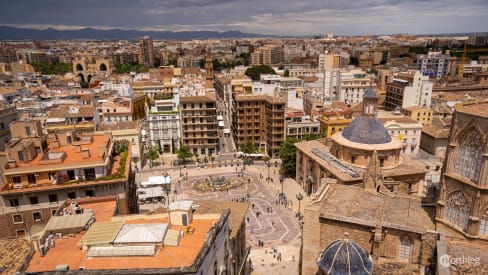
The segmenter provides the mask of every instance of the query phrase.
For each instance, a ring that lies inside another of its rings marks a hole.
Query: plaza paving
[[[246,218],[246,236],[247,242],[251,247],[251,253],[250,257],[254,270],[253,274],[298,274],[298,261],[300,241],[300,234],[298,222],[296,215],[299,204],[295,196],[300,192],[300,188],[294,179],[284,179],[283,190],[287,198],[287,208],[279,202],[279,195],[282,187],[280,183],[278,174],[279,166],[275,168],[274,159],[270,162],[274,164],[269,168],[261,162],[246,166],[245,171],[242,171],[242,177],[238,177],[238,173],[241,172],[242,166],[227,166],[208,168],[189,168],[181,170],[183,175],[188,175],[188,180],[181,176],[178,168],[173,169],[168,164],[172,162],[168,159],[165,166],[147,167],[139,172],[136,177],[136,182],[145,181],[148,177],[168,173],[172,179],[172,191],[169,197],[169,201],[192,199],[208,199],[230,201],[247,201],[250,205]],[[241,179],[244,183],[239,187],[213,191],[199,191],[192,186],[196,183],[211,177],[223,176],[228,179],[232,178]],[[158,207],[164,203],[142,205],[141,209],[151,210]],[[304,201],[301,201],[301,212],[307,198],[304,195]],[[272,183],[265,180],[268,175],[268,169]],[[259,246],[259,241],[263,242],[264,246]],[[281,254],[281,261],[278,260],[278,254]],[[272,253],[274,247],[276,252]]]

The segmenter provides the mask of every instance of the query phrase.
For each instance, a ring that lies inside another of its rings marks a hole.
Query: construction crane
[[[467,39],[464,43],[463,54],[462,52],[461,62],[458,71],[458,76],[459,80],[462,80],[464,75],[464,65],[467,54]]]
[[[462,52],[461,61],[459,65],[458,72],[458,76],[459,80],[462,80],[464,75],[464,70],[465,62],[467,55],[468,51],[470,53],[475,53],[479,52],[484,53],[488,53],[488,49],[484,48],[485,49],[472,49],[468,50],[467,47],[467,40],[465,40],[464,43],[464,47]],[[457,51],[455,52],[459,52],[461,51]]]

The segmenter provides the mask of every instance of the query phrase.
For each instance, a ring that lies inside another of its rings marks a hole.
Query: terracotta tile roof
[[[2,274],[15,274],[22,266],[24,262],[24,259],[28,256],[30,248],[29,247],[28,241],[21,239],[17,239],[13,240],[0,240],[0,267],[4,267]]]
[[[196,230],[191,234],[184,234],[177,247],[166,246],[157,248],[156,256],[132,256],[110,257],[108,260],[107,257],[86,257],[86,251],[80,249],[80,241],[83,234],[74,234],[56,239],[56,246],[50,249],[43,258],[38,253],[35,253],[30,262],[26,271],[30,272],[53,271],[57,265],[64,264],[68,264],[72,270],[82,266],[89,270],[117,270],[159,268],[178,268],[191,266],[195,260],[202,247],[207,234],[212,226],[219,219],[193,219],[191,226]],[[167,218],[149,220],[140,220],[139,223],[153,223],[168,222]],[[185,227],[172,225],[169,229],[178,230],[183,230]],[[139,222],[132,220],[131,224]]]
[[[212,201],[195,201],[195,204],[201,206],[196,210],[195,214],[220,214],[226,209],[230,209],[229,221],[230,235],[231,238],[234,238],[245,219],[246,214],[249,207],[249,203],[236,202]]]
[[[398,196],[392,197],[367,191],[363,188],[350,186],[331,184],[328,192],[320,210],[320,217],[335,220],[355,223],[374,227],[379,225],[391,228],[422,233],[435,228],[433,220],[429,213],[422,208],[419,199],[414,197]]]
[[[64,105],[60,105],[62,106],[55,107],[50,110],[48,115],[50,118],[54,118],[75,117],[94,117],[95,115],[95,110],[93,106],[86,105],[82,105],[76,106],[74,106],[80,109],[77,113],[70,113],[69,111],[71,106]]]
[[[433,125],[427,125],[422,128],[422,133],[424,133],[433,137],[438,138],[443,138],[447,139],[449,135],[449,129],[445,129],[439,128]]]

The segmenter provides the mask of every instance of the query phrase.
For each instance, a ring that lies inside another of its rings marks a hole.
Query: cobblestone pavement
[[[279,200],[279,194],[282,188],[277,174],[278,168],[273,165],[269,168],[261,163],[247,165],[242,177],[237,176],[243,166],[230,166],[224,167],[182,169],[181,173],[184,175],[188,174],[188,180],[180,176],[180,170],[162,167],[156,167],[141,170],[136,177],[137,184],[151,176],[167,173],[172,177],[172,190],[169,201],[188,199],[204,199],[234,201],[244,200],[249,202],[250,206],[246,218],[246,236],[248,244],[252,247],[250,256],[254,270],[253,274],[297,274],[300,239],[300,233],[297,219],[298,205],[295,195],[300,192],[300,188],[293,179],[286,179],[283,184],[283,190],[287,198],[287,208]],[[201,180],[208,178],[209,176],[241,179],[244,183],[240,186],[226,190],[205,192],[192,188],[194,184]],[[274,183],[265,180],[269,173]],[[149,205],[147,207],[157,207],[161,204]],[[278,253],[281,253],[281,261],[278,261]],[[258,245],[259,241],[265,242],[263,246]],[[276,253],[271,253],[272,248],[276,248]]]

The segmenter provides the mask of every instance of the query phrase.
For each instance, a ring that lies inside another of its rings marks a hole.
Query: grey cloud
[[[407,32],[416,33],[467,31],[479,31],[487,28],[485,23],[480,24],[472,20],[481,20],[483,14],[488,14],[488,0],[467,0],[463,1],[445,0],[373,0],[351,1],[325,0],[149,0],[85,0],[81,1],[67,0],[14,0],[3,3],[0,12],[0,24],[18,25],[27,24],[104,27],[169,29],[210,30],[238,30],[261,33],[288,34],[304,34],[329,32],[349,34]]]

